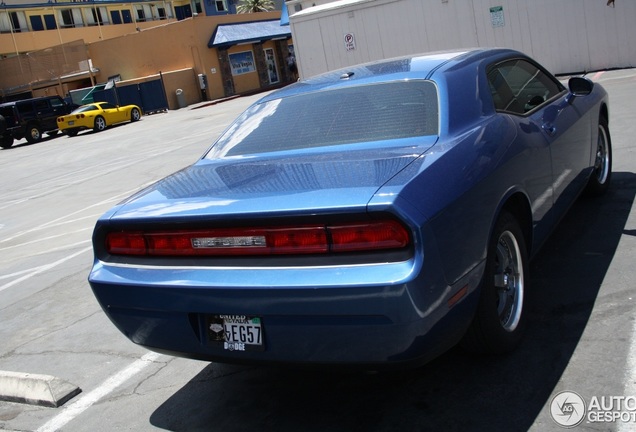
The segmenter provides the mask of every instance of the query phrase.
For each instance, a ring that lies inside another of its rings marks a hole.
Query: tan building
[[[0,6],[0,96],[6,100],[34,96],[56,94],[64,97],[74,90],[112,81],[118,86],[161,78],[169,109],[178,108],[182,105],[265,89],[288,83],[292,78],[285,64],[292,40],[289,26],[280,26],[280,11],[251,14],[232,14],[226,1],[205,1],[206,7],[219,8],[225,13],[206,15],[203,8],[187,1],[151,1],[132,2],[48,3],[39,7]],[[203,81],[206,88],[200,89]]]

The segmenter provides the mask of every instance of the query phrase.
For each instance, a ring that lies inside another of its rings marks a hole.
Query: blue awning
[[[282,7],[282,9],[280,23],[281,26],[289,25],[289,15],[287,5],[285,1],[284,0]]]
[[[271,20],[267,21],[248,22],[233,24],[224,24],[218,25],[211,38],[208,44],[208,48],[227,48],[235,45],[261,42],[274,39],[286,39],[291,37],[291,32],[289,26],[281,26],[280,20]]]

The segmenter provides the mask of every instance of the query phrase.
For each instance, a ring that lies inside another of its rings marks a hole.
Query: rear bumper
[[[383,364],[427,361],[455,344],[464,333],[472,317],[476,304],[475,294],[482,270],[481,265],[453,286],[447,286],[438,271],[414,273],[415,263],[409,261],[382,265],[300,269],[197,269],[129,268],[96,262],[89,278],[90,285],[104,310],[114,324],[132,341],[153,350],[178,356],[219,362],[271,364],[289,363],[302,364]],[[264,351],[230,351],[207,339],[206,317],[211,314],[225,314],[259,316],[262,322],[264,338]],[[449,307],[449,300],[462,288],[468,286],[467,295],[453,307]]]

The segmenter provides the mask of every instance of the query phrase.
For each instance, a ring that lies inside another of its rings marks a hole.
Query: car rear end
[[[378,364],[424,360],[432,356],[431,347],[439,348],[457,341],[463,325],[443,326],[442,321],[457,313],[446,294],[451,291],[442,277],[433,234],[390,212],[364,212],[353,206],[339,211],[308,217],[278,212],[259,217],[237,213],[221,222],[202,219],[182,220],[161,225],[118,221],[116,215],[100,220],[94,234],[96,261],[90,276],[90,283],[104,310],[121,331],[134,342],[154,350],[180,356],[236,363]]]
[[[17,109],[15,103],[6,103],[4,104],[0,104],[0,116],[3,116],[4,122],[3,129],[0,129],[0,135],[5,136],[13,135],[15,134],[20,135],[18,132],[20,128],[20,115]]]
[[[308,99],[291,89],[286,98],[270,97],[248,109],[223,135],[200,162],[165,179],[112,209],[98,221],[93,235],[95,262],[88,280],[103,309],[119,329],[134,342],[160,352],[192,358],[237,363],[268,363],[381,365],[425,361],[456,343],[469,323],[471,305],[452,294],[459,291],[445,282],[435,237],[419,211],[400,197],[401,188],[411,180],[409,175],[402,176],[402,183],[382,187],[408,168],[415,176],[423,154],[437,142],[438,119],[436,86],[427,80],[367,81],[359,86],[318,92]],[[471,274],[455,283],[473,287],[479,280]]]

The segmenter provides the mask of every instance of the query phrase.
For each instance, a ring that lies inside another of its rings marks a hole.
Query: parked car
[[[69,114],[64,116],[60,116],[57,120],[58,127],[64,133],[70,136],[76,136],[78,132],[84,129],[91,129],[97,132],[102,131],[111,125],[128,121],[133,122],[138,121],[142,115],[142,111],[138,106],[134,105],[117,106],[107,102],[96,102],[94,103],[80,106]]]
[[[420,55],[357,66],[311,78],[269,94],[247,109],[218,139],[198,162],[152,185],[111,209],[97,221],[93,236],[95,259],[88,282],[109,319],[133,342],[162,353],[219,362],[269,364],[354,364],[374,367],[423,363],[459,343],[476,352],[504,353],[519,345],[527,319],[526,302],[530,269],[528,263],[581,191],[602,195],[610,185],[612,164],[608,96],[602,86],[582,77],[571,77],[568,88],[527,55],[509,49],[479,49]]]
[[[14,140],[18,140],[24,138],[30,143],[36,143],[41,141],[43,133],[47,133],[53,135],[58,132],[57,121],[58,116],[70,113],[72,109],[71,105],[67,104],[63,99],[58,96],[49,96],[47,97],[40,97],[0,104],[0,146],[4,148],[10,148],[13,144]]]

